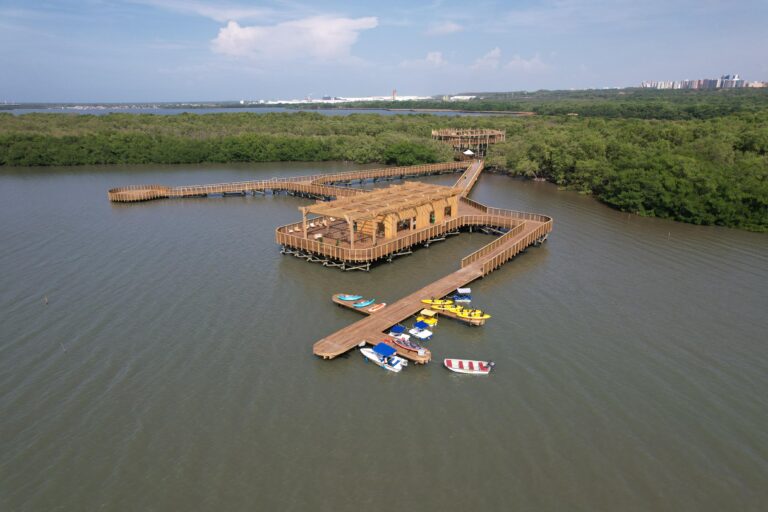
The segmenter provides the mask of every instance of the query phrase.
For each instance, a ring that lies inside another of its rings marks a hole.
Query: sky
[[[716,77],[733,72],[748,80],[768,80],[768,0],[633,0],[413,1],[321,1],[101,0],[0,0],[0,102],[97,102],[210,101],[302,98],[307,97],[388,95],[396,88],[399,95],[457,94],[462,92],[567,89],[637,86],[642,80],[674,80]]]

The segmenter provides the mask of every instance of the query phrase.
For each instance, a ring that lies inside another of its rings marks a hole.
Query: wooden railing
[[[463,169],[467,167],[467,162],[443,162],[445,163],[428,164],[413,166],[394,167],[345,172],[333,174],[314,176],[312,178],[312,183],[330,183],[338,181],[352,181],[356,180],[400,176],[415,176],[433,173],[437,171]]]
[[[108,200],[115,202],[125,202],[144,201],[153,199],[168,198],[170,188],[163,185],[154,184],[150,185],[131,185],[110,189],[108,192]]]
[[[539,214],[533,213],[489,207],[487,207],[486,212],[490,215],[510,216],[511,217],[524,220],[531,220],[539,222],[547,222],[552,220],[551,217]]]
[[[475,160],[455,183],[452,188],[461,188],[463,191],[461,195],[464,196],[469,192],[477,181],[484,166],[482,160]]]
[[[483,204],[476,201],[470,199],[466,197],[462,196],[461,198],[460,196],[460,201],[465,203],[470,206],[481,211],[486,212],[487,212],[488,207]]]
[[[525,223],[523,222],[495,240],[467,256],[461,260],[461,269],[469,265],[491,253],[508,242],[508,241],[521,233],[525,227]]]
[[[360,262],[377,260],[392,254],[425,242],[433,238],[441,237],[446,233],[467,226],[493,226],[501,228],[516,228],[520,224],[518,220],[507,216],[471,215],[463,215],[395,239],[368,248],[354,249],[321,241],[304,238],[301,233],[296,234],[287,232],[300,227],[295,223],[277,228],[275,241],[279,244],[321,255],[341,261]]]
[[[513,257],[519,253],[524,249],[551,231],[552,225],[551,221],[541,225],[511,246],[505,249],[482,264],[482,276],[487,275]]]

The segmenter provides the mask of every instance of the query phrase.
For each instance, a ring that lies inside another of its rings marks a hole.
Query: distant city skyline
[[[56,2],[0,0],[0,102],[143,102],[295,98],[331,96],[387,96],[396,88],[402,95],[425,96],[466,92],[621,87],[636,86],[656,76],[671,81],[683,76],[704,77],[720,76],[723,71],[736,70],[750,81],[768,81],[768,36],[763,26],[768,18],[768,2],[753,0],[738,2],[709,1],[549,0],[459,2],[438,0],[425,4],[393,0],[387,3],[330,1],[310,3],[189,0],[60,0]]]

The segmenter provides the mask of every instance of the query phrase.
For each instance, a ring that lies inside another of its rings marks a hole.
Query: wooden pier
[[[317,204],[302,208],[302,222],[277,227],[275,236],[282,252],[344,270],[369,270],[372,262],[408,254],[418,246],[427,246],[466,229],[497,233],[499,237],[461,260],[459,269],[372,314],[367,308],[354,308],[334,295],[333,302],[368,316],[316,342],[313,347],[314,354],[326,359],[334,358],[362,344],[388,343],[402,356],[423,365],[431,360],[431,353],[417,354],[394,345],[387,334],[392,326],[403,322],[424,308],[423,299],[446,296],[453,291],[485,276],[532,245],[540,245],[552,230],[552,219],[545,215],[490,207],[466,197],[483,171],[483,160],[474,160],[405,167],[399,167],[290,178],[176,187],[157,185],[143,185],[114,188],[108,191],[108,200],[116,202],[134,202],[166,198],[205,197],[212,195],[238,195],[285,191],[290,194],[321,199]],[[391,188],[391,198],[385,199],[386,194],[348,186],[370,180],[393,180],[462,171],[462,175],[452,187],[415,184]],[[505,140],[503,131],[458,131],[432,133],[435,138],[457,145],[479,145],[484,149],[489,144]],[[447,311],[438,311],[443,316],[456,316]],[[309,220],[308,212],[320,216]]]
[[[289,178],[275,178],[263,180],[172,187],[161,185],[134,185],[109,189],[107,198],[113,202],[136,202],[160,199],[206,197],[212,195],[238,194],[242,195],[281,191],[298,195],[324,199],[351,196],[368,193],[364,189],[339,186],[370,181],[405,179],[415,177],[461,172],[467,168],[468,162],[448,162],[444,163],[402,167],[393,167]]]
[[[524,220],[519,229],[509,236],[504,235],[462,260],[460,269],[416,291],[394,303],[389,305],[378,313],[356,322],[316,342],[313,347],[314,354],[326,359],[334,358],[356,347],[362,342],[374,344],[382,340],[392,326],[402,322],[419,312],[424,306],[422,299],[446,296],[457,288],[465,286],[475,280],[488,274],[549,233],[552,228],[552,220]],[[418,363],[426,363],[428,360],[414,358],[412,353],[399,349],[397,353]]]

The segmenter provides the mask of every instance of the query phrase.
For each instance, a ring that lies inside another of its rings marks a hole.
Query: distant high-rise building
[[[738,74],[726,74],[717,79],[679,80],[681,81],[643,81],[640,88],[664,89],[707,89],[756,87],[758,85],[751,85],[765,82],[747,82],[741,78]]]

